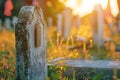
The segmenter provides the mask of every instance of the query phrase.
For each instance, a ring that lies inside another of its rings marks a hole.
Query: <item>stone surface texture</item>
[[[47,72],[46,59],[46,35],[45,28],[46,30],[46,25],[43,18],[43,14],[41,9],[37,7],[33,6],[25,6],[23,7],[22,7],[19,13],[17,23],[16,21],[15,29],[16,45],[16,70],[17,68],[16,73],[16,80],[45,80]],[[40,46],[36,47],[35,46],[35,25],[37,25],[37,27],[40,27],[40,34],[42,35],[39,35],[41,40],[41,42]]]

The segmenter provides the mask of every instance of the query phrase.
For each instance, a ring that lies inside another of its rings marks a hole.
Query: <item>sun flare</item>
[[[77,15],[75,14],[77,14],[81,17],[82,17],[90,13],[92,13],[92,12],[97,4],[100,4],[101,5],[103,10],[105,10],[107,8],[108,0],[68,0],[65,2],[65,6],[68,7],[69,7],[73,10],[73,14]],[[110,6],[112,14],[112,15],[116,17],[117,16],[119,11],[118,10],[117,0],[110,0]]]

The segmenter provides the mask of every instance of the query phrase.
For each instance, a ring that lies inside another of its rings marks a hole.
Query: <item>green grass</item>
[[[89,48],[88,54],[89,52],[91,56],[95,59],[107,59],[108,57],[107,58],[108,51],[103,47],[99,47],[95,45],[94,46],[94,47],[90,49]]]

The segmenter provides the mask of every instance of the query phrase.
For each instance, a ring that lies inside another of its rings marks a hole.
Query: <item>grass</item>
[[[4,29],[0,32],[0,45],[1,43],[0,48],[0,79],[3,80],[14,80],[15,78],[15,39],[14,32],[12,31],[8,31]]]
[[[94,47],[90,49],[88,53],[90,53],[91,56],[95,58],[93,59],[107,59],[108,57],[107,58],[108,51],[103,47],[99,47],[95,45],[94,46]]]
[[[81,43],[75,41],[70,37],[69,39],[65,40],[59,35],[55,35],[56,33],[56,29],[50,28],[52,29],[49,28],[49,30],[46,30],[51,32],[47,32],[48,45],[47,46],[47,60],[49,61],[56,58],[60,57],[73,58],[85,58],[83,59],[89,58],[90,60],[91,56],[95,59],[104,59],[111,58],[112,60],[112,55],[115,51],[113,46],[111,47],[111,51],[108,51],[106,47],[104,48],[105,47],[100,47],[100,48],[95,45],[90,49],[86,51],[86,54],[80,53],[82,52],[80,51],[84,49],[80,49],[69,50],[69,45],[73,46],[75,45],[79,45],[77,44],[81,45]],[[16,72],[15,67],[15,40],[14,31],[10,31],[3,29],[0,33],[0,80],[14,80],[15,78],[15,70]],[[60,77],[60,73],[55,73],[60,71],[60,66],[58,69],[57,67],[57,71],[54,67],[53,69],[52,67],[53,71],[50,70],[48,71],[50,76],[48,77],[52,77],[51,76],[56,79]],[[113,39],[114,41],[112,42],[116,42],[118,44],[117,42],[119,42],[118,39],[119,41],[119,36],[114,36]],[[64,77],[64,80],[69,80],[68,77]],[[75,80],[75,77],[74,76],[76,75],[74,72],[73,79]],[[114,43],[113,44],[114,46]],[[110,53],[112,54],[109,54]]]

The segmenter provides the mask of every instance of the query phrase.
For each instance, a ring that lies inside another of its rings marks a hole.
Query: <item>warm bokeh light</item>
[[[113,16],[117,16],[119,12],[118,5],[117,4],[117,0],[110,0],[111,12]]]
[[[105,10],[107,6],[108,0],[67,0],[65,4],[67,8],[68,7],[72,8],[73,12],[73,14],[78,14],[82,17],[90,13],[92,13],[92,12],[97,4],[101,4],[102,8]],[[117,0],[110,0],[110,3],[112,15],[116,17],[118,13],[118,9]]]

